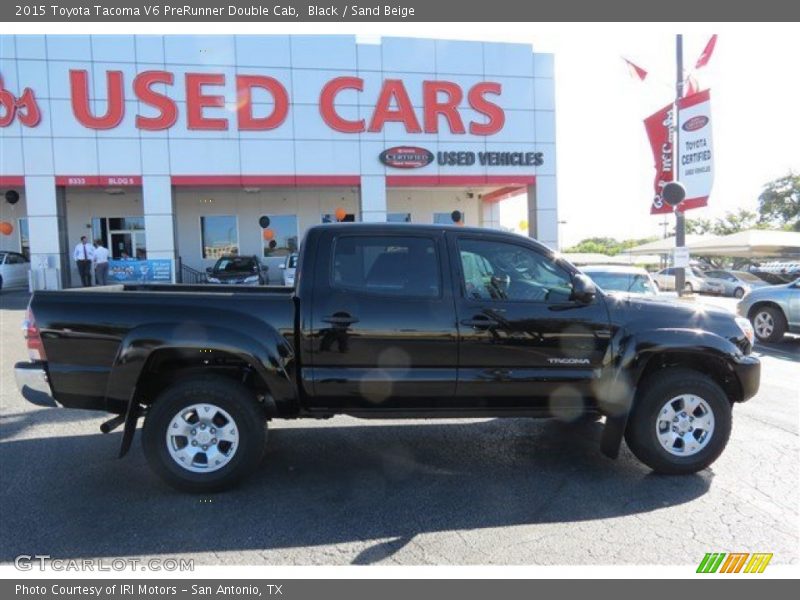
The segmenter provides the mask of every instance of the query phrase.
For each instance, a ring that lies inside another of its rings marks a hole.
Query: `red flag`
[[[644,122],[648,138],[650,142],[655,164],[654,195],[651,204],[650,214],[672,213],[672,207],[663,201],[661,195],[662,189],[665,184],[674,180],[674,170],[673,149],[671,131],[674,116],[673,105],[669,104],[643,121]]]
[[[648,72],[642,68],[633,63],[629,60],[623,57],[623,59],[628,66],[631,76],[635,78],[638,77],[642,82],[647,78]]]
[[[685,84],[684,93],[684,97],[688,97],[694,95],[700,91],[700,85],[698,81],[694,76],[690,74],[687,78]]]
[[[717,39],[717,34],[711,35],[711,37],[697,61],[695,67],[699,69],[700,68],[706,66],[710,59],[714,50]]]

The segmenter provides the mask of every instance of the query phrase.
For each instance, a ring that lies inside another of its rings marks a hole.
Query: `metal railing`
[[[183,263],[180,257],[178,258],[177,283],[192,284],[203,284],[207,283],[206,273],[188,266]]]

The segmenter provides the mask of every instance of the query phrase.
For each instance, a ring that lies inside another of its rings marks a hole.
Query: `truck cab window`
[[[571,277],[566,271],[544,255],[525,247],[496,241],[461,239],[459,245],[464,290],[467,297],[474,300],[561,302],[569,300],[572,290]]]
[[[397,296],[436,297],[440,295],[440,276],[438,259],[433,239],[419,237],[402,237],[384,236],[378,237],[344,236],[336,240],[332,269],[332,283],[334,287],[364,292]]]

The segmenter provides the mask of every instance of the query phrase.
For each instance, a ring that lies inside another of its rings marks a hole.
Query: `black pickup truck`
[[[566,420],[606,418],[600,449],[615,458],[623,438],[636,456],[658,473],[688,474],[709,466],[722,452],[730,436],[732,403],[746,401],[758,391],[760,364],[750,353],[754,334],[747,319],[696,305],[605,293],[559,255],[529,238],[487,229],[399,224],[334,224],[309,229],[300,252],[296,288],[162,285],[124,285],[90,290],[35,292],[24,327],[32,362],[16,364],[17,381],[25,397],[39,404],[106,411],[115,415],[100,428],[105,432],[124,424],[120,456],[127,452],[141,416],[143,449],[152,468],[171,485],[195,492],[227,488],[254,470],[264,454],[267,421],[277,418],[326,418],[341,414],[370,418],[497,417],[551,417]]]

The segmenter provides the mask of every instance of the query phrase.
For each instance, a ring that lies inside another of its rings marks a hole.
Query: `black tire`
[[[778,308],[774,306],[762,306],[752,312],[751,321],[753,325],[756,338],[762,342],[778,342],[782,340],[787,329],[787,321],[782,311]],[[773,326],[771,333],[767,335],[759,335],[759,328],[755,325],[759,315],[767,315],[772,320]]]
[[[720,387],[710,378],[693,370],[681,368],[673,368],[656,373],[640,384],[635,403],[626,428],[625,439],[634,455],[657,473],[673,475],[691,474],[709,467],[720,455],[726,446],[731,432],[732,418],[731,402]],[[696,453],[688,456],[678,456],[670,453],[659,442],[656,430],[659,413],[669,400],[682,394],[694,394],[705,400],[714,416],[714,429],[706,446]]]
[[[740,287],[737,287],[734,291],[733,296],[738,299],[741,299],[744,295],[744,289]]]
[[[694,290],[692,285],[690,282],[686,282],[684,285],[684,292],[690,293],[690,294],[694,292]]]
[[[237,381],[223,377],[203,375],[184,380],[170,387],[160,394],[149,410],[143,427],[142,442],[145,455],[150,467],[168,484],[180,490],[197,493],[221,491],[233,487],[257,468],[264,454],[266,442],[266,419],[252,392]],[[229,462],[219,469],[209,472],[193,472],[181,466],[169,453],[167,434],[171,420],[182,410],[199,403],[213,404],[230,415],[238,432],[238,443]]]

